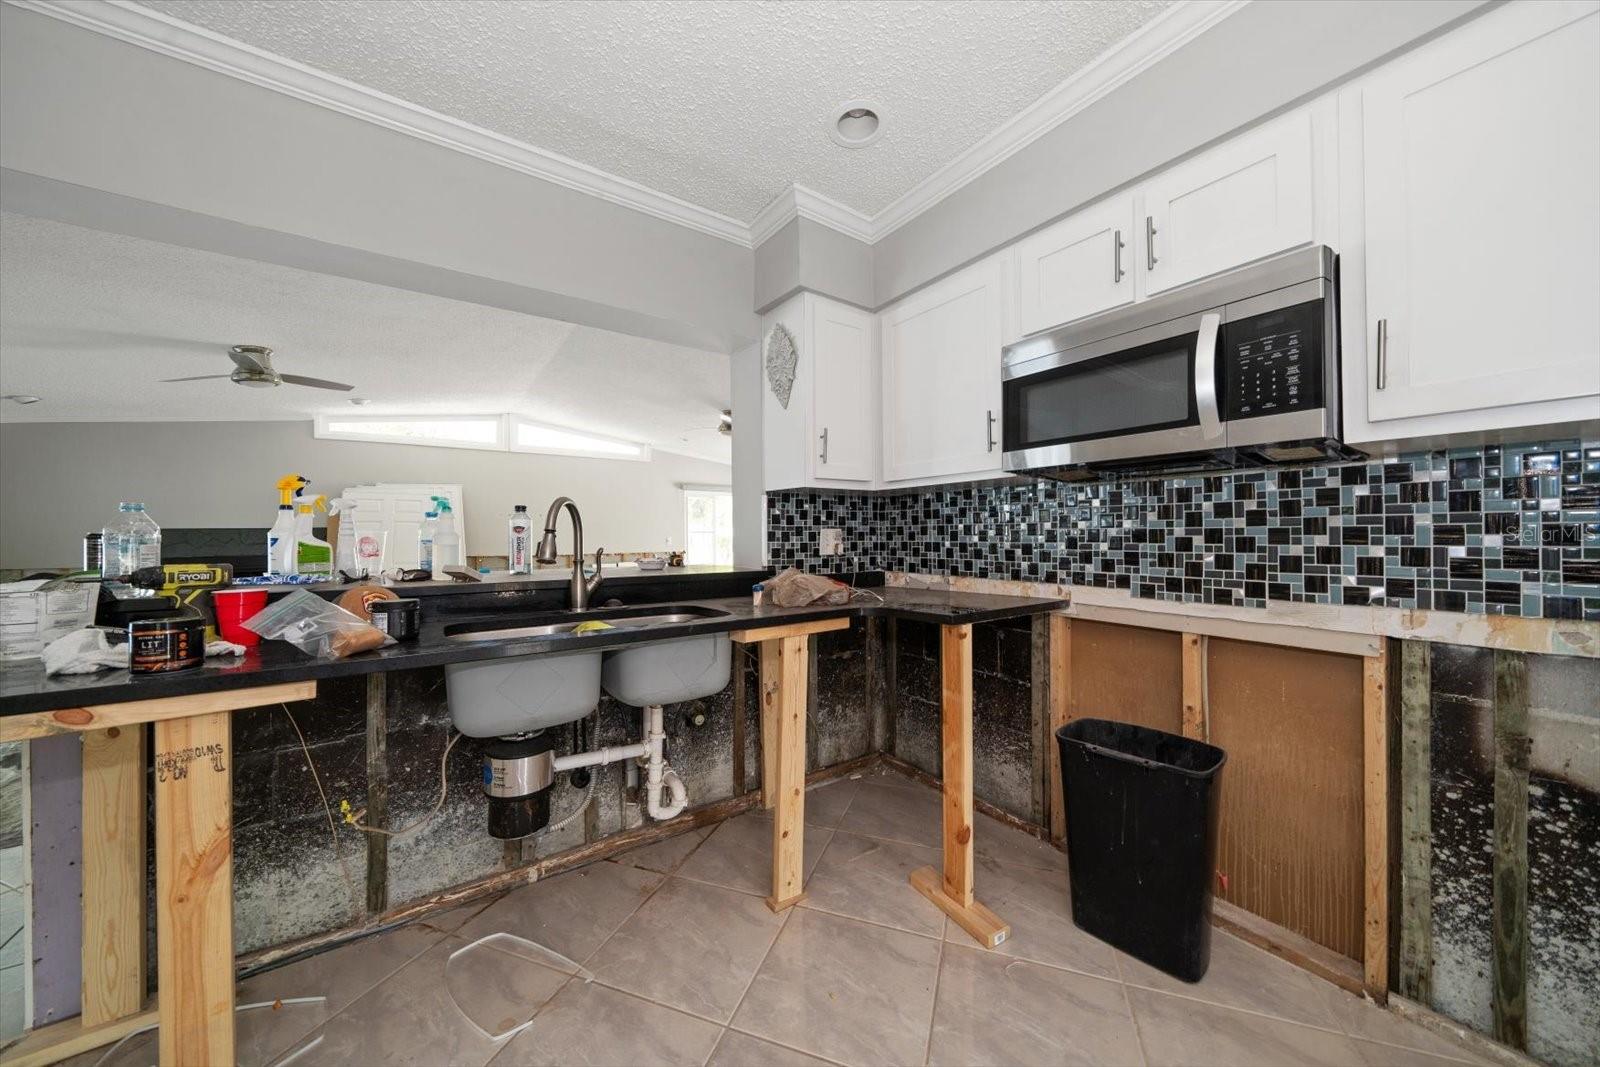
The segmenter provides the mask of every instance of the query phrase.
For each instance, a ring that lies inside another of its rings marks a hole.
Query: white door
[[[815,438],[811,443],[815,476],[821,479],[871,481],[874,475],[876,426],[872,376],[876,325],[873,314],[819,297],[812,297],[808,335],[814,358],[813,423]]]
[[[1013,252],[1018,337],[1045,330],[1134,300],[1134,256],[1138,242],[1134,228],[1133,198],[1125,194],[1085,209],[1018,243]]]
[[[1463,411],[1600,393],[1600,99],[1600,4],[1531,2],[1507,5],[1381,70],[1362,91],[1366,226],[1368,420]]]
[[[882,351],[884,401],[884,480],[927,478],[998,469],[1001,463],[1000,442],[1001,268],[997,255],[903,300],[882,314]]]
[[[1312,115],[1303,111],[1240,135],[1153,178],[1140,188],[1139,235],[1130,243],[1139,261],[1144,294],[1157,293],[1313,241]]]

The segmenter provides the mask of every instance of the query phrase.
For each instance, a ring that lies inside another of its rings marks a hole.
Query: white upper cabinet
[[[811,293],[799,293],[769,311],[761,321],[763,489],[772,490],[809,486],[862,488],[874,481],[877,464],[877,328],[873,314]],[[775,397],[767,369],[768,346],[775,326],[787,329],[797,352],[794,382],[787,407]]]
[[[998,470],[1001,462],[1000,387],[1002,256],[993,256],[910,296],[882,312],[883,426],[883,479],[887,481],[931,478]]]
[[[819,297],[811,297],[809,314],[811,344],[814,354],[816,385],[813,396],[813,421],[817,459],[812,468],[818,478],[870,482],[875,476],[877,425],[874,380],[876,319],[871,313]]]
[[[1134,301],[1134,208],[1132,196],[1122,195],[1089,207],[1019,242],[1012,250],[1016,323],[1013,332],[1018,336],[1030,334]]]
[[[1314,226],[1312,114],[1305,109],[1235,137],[1146,181],[1138,191],[1138,232],[1128,242],[1138,259],[1143,293],[1154,294],[1313,241]]]
[[[1365,338],[1346,338],[1347,375],[1353,354],[1363,374],[1367,422],[1472,412],[1405,429],[1448,433],[1549,423],[1564,418],[1600,418],[1600,403],[1570,399],[1600,395],[1600,52],[1600,3],[1531,2],[1505,5],[1378,71],[1360,89],[1360,116],[1364,183]],[[1354,439],[1397,435],[1358,427]]]

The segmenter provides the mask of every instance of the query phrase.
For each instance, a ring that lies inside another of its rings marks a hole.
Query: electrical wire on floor
[[[326,1003],[328,997],[320,995],[306,997],[284,998],[238,1005],[234,1009],[236,1014],[248,1011],[269,1008],[276,1010],[285,1006],[304,1004]],[[160,1023],[151,1023],[129,1032],[108,1048],[95,1062],[94,1067],[101,1067],[108,1062],[115,1052],[131,1039],[138,1036],[158,1029]],[[310,1046],[305,1049],[300,1049],[297,1053],[306,1051]]]

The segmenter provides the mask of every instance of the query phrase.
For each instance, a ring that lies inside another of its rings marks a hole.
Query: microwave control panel
[[[1323,407],[1322,300],[1317,300],[1227,323],[1223,332],[1221,359],[1222,418],[1243,419]]]

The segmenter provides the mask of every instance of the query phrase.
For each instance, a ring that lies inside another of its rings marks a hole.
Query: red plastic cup
[[[257,645],[261,639],[259,635],[244,627],[243,623],[261,611],[267,604],[268,590],[244,588],[214,590],[211,594],[218,632],[224,640],[248,647]]]

